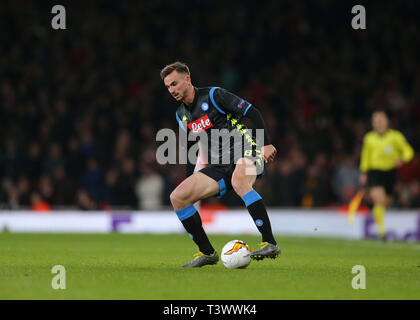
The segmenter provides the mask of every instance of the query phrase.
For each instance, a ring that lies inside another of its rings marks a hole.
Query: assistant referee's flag
[[[362,200],[365,193],[365,189],[363,188],[361,188],[351,200],[348,207],[348,223],[351,224],[354,222],[355,216],[358,209],[360,205]]]

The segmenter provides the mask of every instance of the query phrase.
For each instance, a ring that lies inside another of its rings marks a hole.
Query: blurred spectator
[[[322,172],[320,167],[314,164],[307,166],[305,180],[303,186],[303,193],[301,201],[301,206],[308,208],[315,207],[319,207],[326,204],[327,192],[327,182],[325,174]]]
[[[5,142],[5,151],[3,156],[3,160],[1,163],[1,168],[3,172],[3,176],[10,179],[14,181],[16,180],[19,174],[20,168],[22,164],[21,162],[22,160],[19,154],[16,143],[14,139],[8,138]]]
[[[293,203],[298,206],[302,206],[302,199],[304,195],[304,191],[306,179],[307,158],[299,148],[295,147],[296,148],[291,149],[288,156],[292,165],[292,172],[289,181],[290,183],[289,188],[292,188],[294,190],[293,195]]]
[[[98,207],[96,203],[93,199],[91,199],[87,191],[83,189],[79,189],[77,192],[77,200],[76,198],[77,204],[77,208],[80,210],[86,211],[87,210],[98,210]]]
[[[116,199],[116,204],[120,206],[127,206],[131,208],[136,208],[138,204],[137,199],[135,193],[135,182],[136,180],[135,163],[133,158],[126,158],[122,160],[120,172],[115,185]]]
[[[54,191],[51,179],[48,175],[42,175],[39,181],[38,187],[39,193],[43,200],[44,200],[50,204],[53,202],[53,195]]]
[[[183,10],[176,1],[156,1],[127,4],[107,0],[100,9],[93,3],[70,3],[73,29],[68,32],[47,32],[39,18],[46,9],[45,4],[17,0],[2,3],[0,14],[0,38],[2,50],[0,63],[0,208],[16,209],[30,206],[33,192],[39,195],[53,207],[77,205],[88,210],[101,209],[103,200],[112,207],[141,208],[146,205],[144,186],[156,188],[155,202],[170,207],[169,194],[185,176],[181,165],[158,166],[151,174],[141,163],[155,163],[156,132],[163,127],[179,129],[173,113],[178,104],[168,94],[159,76],[159,71],[165,64],[181,59],[191,66],[193,84],[197,86],[222,86],[252,103],[261,110],[272,140],[278,151],[276,162],[268,164],[266,176],[255,185],[264,192],[267,206],[317,206],[340,205],[353,193],[359,160],[353,156],[360,148],[362,136],[369,129],[370,113],[380,105],[391,114],[392,125],[403,132],[417,153],[420,149],[420,50],[413,39],[419,39],[417,4],[414,0],[369,2],[370,26],[362,32],[354,32],[346,21],[350,13],[340,1],[326,0],[321,3],[269,0],[257,4],[226,2],[220,8],[209,2],[192,2],[182,26],[177,22]],[[406,207],[418,207],[418,185],[420,181],[420,160],[419,156],[399,170],[396,204]],[[220,201],[229,206],[243,206],[242,199],[230,193]],[[266,49],[274,42],[277,50]]]
[[[11,210],[15,210],[20,209],[19,200],[19,193],[18,189],[14,186],[11,180],[5,179],[4,179],[2,183],[2,189],[4,197],[5,204],[5,208]]]
[[[276,200],[275,205],[281,207],[292,207],[298,205],[296,201],[299,197],[298,193],[299,187],[297,187],[296,183],[293,183],[293,166],[291,162],[287,158],[279,161],[278,166],[278,173],[276,176],[277,183],[276,184]]]
[[[68,170],[69,175],[75,179],[79,178],[84,170],[85,166],[85,160],[80,150],[80,145],[78,141],[75,137],[70,137],[67,142],[66,167]]]
[[[116,138],[115,147],[113,154],[114,156],[115,161],[119,162],[123,161],[125,157],[134,157],[136,154],[136,147],[132,141],[132,139],[130,133],[127,129],[122,129],[118,134]]]
[[[420,208],[420,182],[418,181],[412,181],[410,185],[410,208]]]
[[[103,199],[107,204],[111,206],[115,206],[117,203],[116,196],[117,192],[116,185],[118,177],[118,173],[114,170],[110,170],[106,173],[105,182],[104,195]]]
[[[89,158],[87,161],[87,168],[81,178],[81,186],[88,192],[91,197],[97,201],[101,200],[103,196],[103,188],[105,180],[104,173],[102,169],[99,166],[95,158]]]
[[[49,149],[49,154],[45,159],[44,164],[44,168],[43,172],[44,172],[49,175],[52,175],[58,167],[64,167],[65,165],[65,161],[62,155],[61,147],[56,143],[52,143]]]
[[[19,196],[19,205],[26,207],[29,206],[30,202],[30,184],[28,178],[25,176],[21,176],[18,181],[17,185],[17,189]]]
[[[399,192],[398,193],[398,198],[396,199],[398,207],[400,207],[405,209],[416,208],[420,208],[420,182],[416,181],[412,181],[411,183],[402,183],[400,182],[396,187]]]
[[[31,195],[31,205],[30,209],[33,211],[36,211],[40,213],[45,213],[51,210],[51,206],[44,200],[43,200],[41,195],[39,193],[35,192],[34,191]]]
[[[359,178],[360,172],[357,164],[354,157],[347,155],[342,155],[339,160],[335,167],[333,174],[332,181],[332,186],[338,199],[340,204],[348,204],[352,197],[356,194],[359,182]]]
[[[53,176],[53,203],[56,205],[65,206],[69,206],[74,205],[75,197],[74,186],[71,177],[68,177],[66,170],[64,166],[59,166],[55,168]]]
[[[23,171],[31,182],[31,183],[35,183],[39,178],[43,172],[42,163],[41,149],[38,143],[34,141],[29,143],[27,152],[25,156],[25,162],[23,167]]]
[[[162,202],[163,198],[164,186],[164,180],[161,175],[157,172],[152,163],[148,162],[143,162],[140,166],[141,174],[135,185],[135,189],[138,200],[138,208],[141,210],[155,210],[162,209],[163,204]]]

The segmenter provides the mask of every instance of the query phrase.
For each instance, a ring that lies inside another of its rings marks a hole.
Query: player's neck
[[[189,91],[183,102],[187,105],[191,105],[193,103],[195,96],[195,90],[194,86],[191,86]]]
[[[375,131],[379,136],[383,136],[387,133],[389,129],[387,127],[387,129],[379,131],[380,130]]]

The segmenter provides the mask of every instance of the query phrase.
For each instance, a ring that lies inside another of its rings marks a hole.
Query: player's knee
[[[231,180],[231,183],[232,187],[237,194],[240,195],[244,194],[248,191],[249,191],[250,186],[247,178],[242,176],[233,176]]]
[[[384,189],[380,187],[373,187],[371,191],[371,197],[374,204],[379,205],[385,205],[386,203],[386,194]]]
[[[169,197],[170,201],[171,199],[171,203],[175,210],[183,209],[179,207],[183,206],[182,205],[182,191],[181,193],[178,189],[174,189],[176,190],[172,191],[170,196]]]
[[[172,205],[175,210],[179,210],[185,207],[187,198],[184,191],[182,189],[178,188],[176,188],[170,195],[170,200]]]

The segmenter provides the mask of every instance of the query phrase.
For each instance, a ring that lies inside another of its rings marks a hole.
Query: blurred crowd
[[[415,160],[399,169],[394,206],[401,208],[420,208],[420,49],[419,12],[415,1],[385,1],[367,2],[367,30],[351,29],[351,8],[339,1],[330,0],[302,2],[289,1],[225,2],[221,6],[209,1],[180,2],[174,1],[121,2],[117,1],[79,2],[65,5],[67,30],[53,30],[50,25],[51,9],[46,2],[26,2],[18,0],[0,3],[0,209],[25,209],[42,210],[76,208],[82,210],[132,209],[151,210],[170,208],[169,193],[185,178],[182,165],[158,165],[155,158],[157,130],[164,128],[178,129],[174,111],[178,105],[168,94],[159,76],[160,69],[170,62],[181,60],[190,66],[194,86],[221,86],[249,101],[261,111],[278,154],[275,162],[267,165],[265,177],[256,184],[267,205],[275,207],[325,207],[346,205],[358,188],[360,148],[363,136],[370,128],[370,114],[376,107],[383,107],[389,112],[392,127],[402,131],[416,152]],[[233,192],[219,202],[213,199],[208,203],[239,207],[244,204]]]

